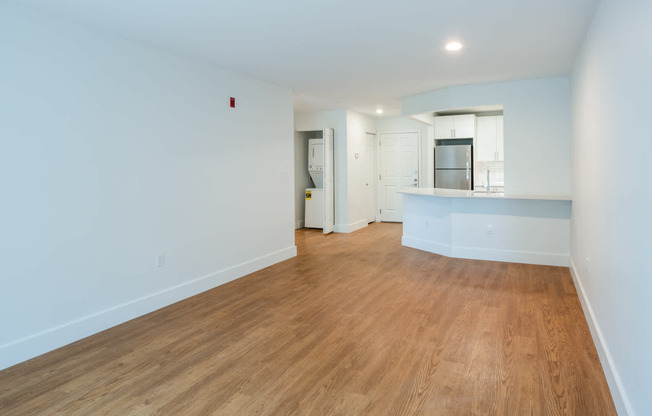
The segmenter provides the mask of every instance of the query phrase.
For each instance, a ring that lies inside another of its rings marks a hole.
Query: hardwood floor
[[[401,224],[374,224],[355,233],[324,236],[318,231],[299,230],[296,235],[299,256],[266,269],[0,372],[0,415],[64,414],[69,415],[438,415],[611,415],[616,413],[568,268],[454,259],[400,246]]]

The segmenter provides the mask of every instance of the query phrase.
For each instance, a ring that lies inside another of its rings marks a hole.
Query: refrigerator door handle
[[[470,167],[471,151],[470,149],[467,149],[466,166],[466,180],[467,178],[466,188],[467,190],[471,190],[471,171]]]
[[[469,171],[470,155],[470,151],[471,150],[467,149],[466,154],[466,171],[467,181],[468,181],[470,173]]]
[[[469,190],[470,190],[470,170],[467,162],[466,177],[466,189]]]

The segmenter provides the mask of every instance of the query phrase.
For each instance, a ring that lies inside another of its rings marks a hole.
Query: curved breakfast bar
[[[568,266],[570,253],[570,234],[571,196],[545,196],[515,195],[432,188],[412,188],[403,191],[403,245],[451,257],[549,265]]]

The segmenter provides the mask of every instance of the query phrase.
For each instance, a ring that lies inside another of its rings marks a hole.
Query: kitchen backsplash
[[[504,161],[476,161],[474,177],[474,184],[476,189],[479,188],[486,187],[487,177],[487,170],[490,170],[490,185],[493,187],[504,187]]]

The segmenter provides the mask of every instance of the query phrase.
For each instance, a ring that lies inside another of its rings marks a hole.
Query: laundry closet
[[[334,194],[333,169],[334,163],[333,128],[316,131],[295,132],[295,182],[297,221],[296,228],[308,228],[323,229],[324,233],[331,233],[334,228]]]

